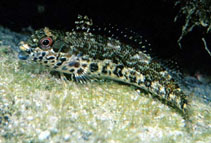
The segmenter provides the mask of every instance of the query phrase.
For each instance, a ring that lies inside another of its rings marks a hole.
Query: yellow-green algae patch
[[[167,106],[144,95],[134,90],[134,88],[112,82],[94,82],[86,84],[78,84],[70,81],[66,82],[49,74],[48,70],[33,63],[29,63],[24,61],[19,61],[14,54],[10,54],[8,47],[0,47],[0,106],[2,114],[0,114],[1,118],[7,116],[8,120],[4,119],[0,125],[0,142],[61,142],[109,142],[114,143],[127,142],[153,142],[172,143],[185,142],[190,143],[197,142],[195,143],[209,142],[211,139],[210,132],[211,122],[210,106],[203,103],[198,100],[191,100],[191,116],[193,131],[187,132],[183,118],[176,112]]]

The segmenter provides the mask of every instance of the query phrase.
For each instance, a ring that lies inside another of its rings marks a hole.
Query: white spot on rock
[[[50,136],[50,132],[48,131],[44,131],[42,132],[41,132],[38,138],[41,142],[42,141],[49,138]]]
[[[64,139],[66,142],[70,140],[70,135],[66,134],[64,137]]]

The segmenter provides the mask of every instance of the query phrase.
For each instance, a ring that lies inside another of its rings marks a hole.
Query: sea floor
[[[189,95],[191,119],[191,126],[187,127],[184,119],[176,112],[171,108],[155,100],[143,93],[138,92],[132,87],[112,82],[95,82],[84,84],[80,84],[69,81],[65,81],[57,77],[52,76],[49,70],[37,64],[26,61],[20,61],[17,57],[17,42],[26,38],[26,36],[12,32],[0,26],[0,143],[16,143],[20,142],[31,143],[44,143],[67,142],[102,143],[106,142],[113,143],[135,143],[139,142],[152,143],[160,142],[165,143],[209,143],[211,140],[211,106],[210,102],[211,96],[211,82],[203,82],[194,77],[188,76],[184,79],[186,84],[182,89]]]

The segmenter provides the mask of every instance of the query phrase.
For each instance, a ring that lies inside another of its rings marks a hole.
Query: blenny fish
[[[112,33],[109,29],[97,27],[93,28],[93,21],[86,16],[79,16],[76,22],[76,27],[70,32],[63,32],[50,29],[46,27],[36,31],[26,42],[20,41],[20,52],[19,59],[28,59],[50,67],[52,70],[60,72],[62,74],[68,74],[73,81],[84,83],[89,81],[92,79],[107,79],[133,86],[141,91],[149,94],[163,103],[175,109],[187,119],[188,117],[188,104],[187,95],[184,94],[178,84],[164,67],[147,53],[150,48],[150,44],[140,36],[133,36],[125,34],[116,27],[110,27],[114,29],[126,39],[137,44],[135,46],[126,42],[122,41],[111,34],[111,36],[107,36],[100,34],[95,34],[95,31],[106,31]]]

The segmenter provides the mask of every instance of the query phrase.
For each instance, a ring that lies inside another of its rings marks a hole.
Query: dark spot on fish
[[[46,64],[49,62],[47,60],[43,62]]]
[[[67,65],[71,67],[74,66],[75,62],[71,62]]]
[[[91,63],[90,66],[90,71],[93,72],[97,71],[98,70],[98,66],[97,63]]]
[[[52,67],[55,69],[56,69],[59,67],[57,66]]]
[[[137,83],[139,85],[143,82],[139,79]]]
[[[132,75],[135,75],[135,71],[130,71],[131,76]]]
[[[77,71],[78,74],[81,74],[85,71],[81,68],[79,68]]]
[[[136,76],[131,76],[130,74],[129,78],[131,83],[135,83],[136,81]]]
[[[40,55],[39,60],[42,60],[44,58],[41,56]]]
[[[37,57],[34,57],[33,61],[37,61]]]
[[[80,66],[80,63],[79,62],[75,62],[74,67],[76,67],[76,68]]]
[[[124,67],[123,65],[117,65],[115,68],[115,70],[113,72],[116,76],[121,77],[123,76],[122,71]]]
[[[61,68],[63,69],[61,70],[65,70],[65,71],[69,69],[65,66]]]
[[[103,65],[102,72],[103,74],[107,74],[108,70],[107,72],[107,65],[105,65],[104,67]]]
[[[82,64],[82,67],[87,67],[87,64]]]
[[[46,59],[48,60],[52,60],[56,58],[53,56],[48,57]]]
[[[75,69],[71,69],[68,71],[73,72],[75,71]]]
[[[144,84],[145,84],[146,87],[150,87],[151,86],[151,82],[149,80],[145,80]]]
[[[42,52],[42,53],[43,58],[46,54],[46,52]]]
[[[61,61],[63,62],[67,60],[66,59],[65,57],[61,57],[60,60]]]
[[[72,61],[74,62],[70,62],[68,65],[71,67],[73,66],[77,68],[78,66],[79,68],[80,64],[79,62]]]
[[[57,66],[61,66],[62,64],[62,62],[60,62],[56,63]]]
[[[89,57],[88,56],[84,56],[83,55],[82,60],[89,61]]]

